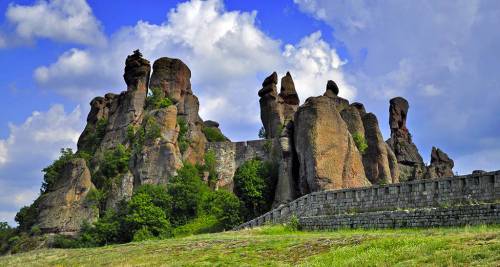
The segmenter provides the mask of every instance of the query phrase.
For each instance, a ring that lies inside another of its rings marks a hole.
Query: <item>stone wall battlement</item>
[[[435,179],[427,179],[387,185],[376,185],[368,187],[315,192],[308,194],[268,212],[263,215],[241,225],[236,229],[259,226],[264,224],[286,222],[293,214],[299,218],[307,217],[365,213],[380,211],[393,211],[403,209],[415,209],[437,207],[445,208],[455,206],[485,203],[498,203],[500,199],[500,171]],[[308,225],[311,229],[315,227]]]

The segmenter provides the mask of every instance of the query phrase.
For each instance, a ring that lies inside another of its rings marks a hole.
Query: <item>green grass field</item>
[[[181,238],[116,245],[97,248],[77,249],[44,249],[16,255],[0,257],[0,266],[215,266],[428,266],[500,266],[500,225],[454,228],[379,230],[346,230],[331,232],[316,232],[290,231],[281,226],[273,226],[241,231],[199,235]]]

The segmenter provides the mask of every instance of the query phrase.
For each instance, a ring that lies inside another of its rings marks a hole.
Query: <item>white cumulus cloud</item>
[[[20,37],[26,40],[32,40],[35,38],[46,38],[58,41],[90,45],[101,45],[105,43],[106,39],[101,29],[101,24],[93,14],[92,10],[85,0],[41,0],[32,5],[26,5],[10,4],[7,9],[6,14],[7,20],[15,26],[15,33]]]
[[[298,44],[282,44],[280,40],[271,38],[258,28],[255,22],[257,12],[226,11],[222,0],[213,0],[205,1],[193,0],[179,4],[168,12],[166,21],[161,24],[140,21],[134,26],[122,28],[111,36],[106,46],[83,49],[71,49],[60,56],[57,61],[49,65],[37,68],[34,74],[37,83],[42,87],[85,102],[94,96],[111,91],[118,92],[125,88],[122,76],[125,57],[136,49],[140,49],[146,58],[153,60],[163,56],[180,58],[191,68],[193,89],[200,99],[200,111],[204,119],[218,120],[227,134],[234,139],[247,139],[256,138],[260,122],[257,92],[263,79],[274,71],[283,74],[287,71],[291,71],[302,100],[312,95],[323,94],[327,79],[335,79],[341,86],[341,94],[351,98],[356,94],[354,88],[345,81],[341,71],[344,63],[338,56],[335,50],[322,40],[320,31],[304,37]]]
[[[379,122],[387,121],[388,99],[395,96],[402,96],[408,99],[410,103],[408,122],[414,138],[421,151],[429,150],[432,145],[442,146],[450,148],[448,152],[452,158],[463,158],[483,149],[476,141],[491,133],[500,131],[500,120],[497,115],[500,111],[500,77],[497,73],[500,66],[496,56],[500,48],[500,1],[471,1],[467,0],[449,1],[367,1],[293,0],[301,10],[330,26],[335,39],[344,46],[348,54],[349,64],[343,71],[344,76],[357,90],[359,99],[364,102],[368,109],[379,116]],[[498,157],[493,155],[495,150],[489,150],[482,159],[494,163]],[[386,123],[380,123],[387,138],[389,130]]]
[[[58,157],[60,149],[66,147],[75,148],[77,139],[83,128],[83,120],[79,106],[70,113],[66,113],[62,105],[53,105],[49,110],[42,112],[35,111],[21,125],[9,124],[9,136],[5,139],[0,139],[0,211],[0,221],[7,221],[13,225],[13,214],[23,206],[31,203],[38,194],[43,175],[41,170]]]
[[[296,45],[289,44],[285,46],[284,55],[287,67],[289,67],[293,76],[295,85],[300,96],[311,96],[324,94],[327,80],[334,80],[341,89],[339,95],[350,99],[354,98],[356,90],[350,84],[346,82],[341,68],[346,62],[342,61],[339,57],[335,49],[331,48],[330,45],[321,39],[321,32],[317,31],[305,37]]]

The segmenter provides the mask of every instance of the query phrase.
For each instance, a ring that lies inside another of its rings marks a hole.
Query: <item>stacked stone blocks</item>
[[[296,216],[303,227],[307,229],[334,229],[342,227],[377,227],[447,226],[469,224],[492,223],[500,223],[499,209],[500,197],[500,171],[444,178],[420,180],[388,185],[377,185],[368,187],[315,192],[308,194],[241,225],[237,229],[259,226],[271,223],[280,223],[288,221],[292,215]],[[425,222],[430,219],[429,223]]]

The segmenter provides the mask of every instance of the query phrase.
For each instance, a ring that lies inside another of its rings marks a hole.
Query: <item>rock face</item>
[[[259,90],[258,94],[260,97],[259,103],[260,101],[261,118],[266,134],[266,138],[274,138],[279,137],[288,123],[293,120],[296,111],[299,105],[300,101],[294,85],[293,79],[289,72],[281,79],[281,87],[279,95],[277,93],[277,87],[278,77],[275,71],[271,75],[266,78],[262,84],[263,88]]]
[[[345,122],[351,135],[353,135],[357,134],[363,137],[364,139],[365,135],[365,129],[363,123],[362,117],[364,114],[362,115],[357,108],[352,105],[351,105],[346,108],[340,112],[342,118]]]
[[[181,60],[167,57],[162,57],[154,62],[153,67],[153,73],[151,77],[150,88],[159,88],[176,104],[179,119],[185,122],[188,127],[187,138],[190,140],[189,145],[185,151],[182,151],[182,159],[192,164],[203,161],[206,139],[202,131],[203,121],[199,115],[199,103],[198,99],[192,92],[190,79],[191,75],[191,71]]]
[[[266,138],[271,138],[278,137],[282,128],[284,122],[282,104],[281,106],[282,99],[277,94],[277,75],[275,71],[270,76],[266,78],[262,84],[263,88],[257,93],[261,97],[259,101],[260,105],[261,114],[261,118],[266,134]]]
[[[294,147],[295,147],[294,140],[294,125],[292,120],[287,125],[282,134],[278,140],[278,164],[279,166],[278,179],[274,199],[273,208],[292,201],[298,197],[298,190],[297,185],[299,169],[299,165],[296,153]]]
[[[362,162],[361,156],[345,123],[340,115],[337,111],[338,108],[336,102],[330,97],[324,96],[307,98],[305,104],[301,105],[295,115],[295,128],[294,133],[295,147],[297,154],[300,167],[299,186],[301,194],[306,194],[310,192],[331,189],[335,189],[357,187],[369,185],[370,183],[366,178]]]
[[[96,220],[98,216],[98,212],[86,198],[88,194],[94,187],[91,181],[91,177],[90,172],[86,165],[85,160],[81,159],[74,159],[65,166],[64,171],[60,174],[60,178],[52,190],[42,196],[39,200],[39,208],[38,225],[43,232],[48,233],[63,233],[72,234],[78,232],[83,222],[92,222]]]
[[[282,100],[282,104],[283,116],[284,124],[286,124],[294,118],[294,113],[296,112],[300,102],[298,95],[295,89],[295,84],[294,86],[293,78],[288,71],[285,76],[281,80],[281,87],[280,91],[279,96]]]
[[[403,97],[397,97],[390,100],[389,117],[389,123],[391,130],[391,137],[386,142],[393,151],[398,161],[400,172],[400,180],[403,181],[417,179],[422,179],[426,173],[425,166],[416,146],[412,141],[412,138],[406,126],[406,122],[409,106],[408,102]]]
[[[363,123],[365,131],[365,138],[368,146],[363,156],[363,163],[366,175],[369,181],[374,184],[386,184],[399,182],[399,170],[397,164],[397,159],[392,151],[385,142],[380,131],[377,118],[373,113],[368,113],[363,116]]]
[[[373,113],[366,113],[364,106],[359,103],[353,103],[342,110],[340,114],[345,122],[351,135],[365,141],[368,146],[362,155],[364,168],[366,176],[371,183],[376,184],[382,184],[395,183],[399,181],[399,173],[398,164],[394,154],[384,141],[380,131],[378,121],[376,117]]]
[[[448,155],[438,148],[432,147],[431,157],[431,161],[428,167],[427,172],[425,178],[433,178],[450,177],[454,176],[452,168],[454,167],[454,161],[448,157]]]
[[[168,178],[177,175],[176,170],[182,167],[181,155],[177,143],[179,128],[177,124],[177,109],[175,105],[166,108],[153,110],[148,113],[150,119],[160,126],[160,137],[152,140],[145,140],[145,143],[141,150],[132,157],[132,168],[135,179],[134,182],[135,185],[148,184],[164,184],[168,183]],[[148,128],[148,121],[145,121],[143,127]]]
[[[349,102],[348,100],[338,96],[339,90],[338,86],[337,85],[334,81],[330,80],[327,83],[325,94],[323,95],[329,97],[335,102],[337,111],[340,112],[345,108],[349,106]]]
[[[189,68],[179,59],[161,58],[154,62],[152,77],[150,82],[151,67],[148,60],[144,59],[138,50],[126,58],[124,78],[128,89],[120,94],[107,94],[103,97],[97,97],[91,101],[91,110],[87,118],[87,125],[78,142],[78,151],[92,155],[88,169],[83,159],[66,166],[63,179],[58,189],[40,197],[43,208],[38,222],[44,231],[57,232],[75,232],[79,230],[83,220],[92,220],[97,214],[82,201],[92,186],[92,176],[98,175],[105,154],[121,146],[131,154],[128,169],[111,178],[110,186],[105,205],[106,209],[113,209],[119,201],[130,198],[137,186],[144,184],[167,184],[172,176],[177,175],[177,170],[183,166],[183,162],[203,164],[206,139],[202,131],[203,122],[198,113],[199,103],[191,88]],[[157,107],[146,103],[148,88],[159,88],[162,95],[168,97],[174,104],[167,107]],[[185,149],[181,151],[179,141],[182,123],[184,129],[183,137]],[[55,204],[59,202],[63,203],[62,207]]]

